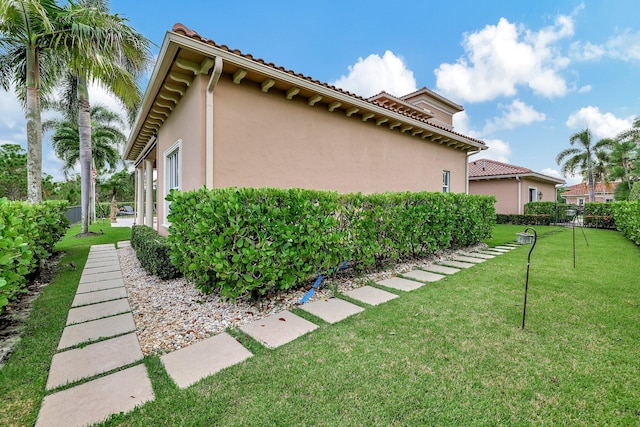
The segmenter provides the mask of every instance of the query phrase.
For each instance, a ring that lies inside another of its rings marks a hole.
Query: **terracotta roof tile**
[[[372,102],[367,99],[353,93],[318,80],[305,75],[282,67],[277,67],[272,63],[266,63],[264,59],[260,58],[255,58],[253,55],[244,53],[237,49],[231,49],[226,45],[221,45],[212,40],[208,39],[204,37],[180,23],[176,23],[171,30],[175,33],[180,34],[212,46],[264,65],[281,71],[335,91],[362,101],[368,102],[372,104],[419,121],[423,122],[441,130],[464,138],[485,145],[483,141],[456,132],[434,123],[429,122],[427,118],[417,118],[413,116],[405,111],[401,111],[390,107]]]
[[[493,176],[522,174],[534,172],[530,169],[499,162],[487,159],[479,159],[469,163],[469,176],[472,177]]]
[[[567,186],[567,191],[563,192],[562,195],[563,197],[580,196],[584,196],[588,195],[588,188],[586,183],[580,183],[572,186]],[[595,188],[595,194],[603,194],[603,185],[604,187],[604,193],[612,194],[617,186],[621,183],[619,182],[610,182],[608,183],[596,183]]]

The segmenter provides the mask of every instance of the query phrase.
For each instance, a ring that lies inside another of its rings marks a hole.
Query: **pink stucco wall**
[[[495,206],[497,214],[513,214],[524,213],[524,205],[529,202],[529,188],[535,189],[536,194],[541,191],[543,195],[539,201],[555,201],[555,184],[530,180],[522,177],[519,185],[515,178],[510,178],[506,179],[497,179],[473,181],[469,181],[469,194],[476,194],[495,195],[497,200]],[[520,192],[520,199],[517,197]],[[519,205],[518,200],[521,200]]]
[[[363,122],[358,118],[346,116],[343,110],[329,112],[325,104],[318,104],[313,107],[308,106],[306,98],[298,97],[288,101],[283,93],[273,89],[266,93],[261,92],[257,84],[245,83],[236,86],[227,76],[223,76],[216,87],[214,99],[214,187],[241,186],[265,186],[285,188],[294,187],[369,193],[389,191],[442,191],[442,170],[451,171],[451,192],[465,192],[466,153],[388,129],[387,125],[376,126],[375,121]]]

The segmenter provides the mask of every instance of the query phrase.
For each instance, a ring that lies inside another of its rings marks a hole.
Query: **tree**
[[[115,113],[100,105],[91,108],[92,122],[91,126],[92,138],[92,158],[99,173],[114,171],[120,160],[120,156],[117,148],[127,139],[118,126],[124,126],[122,119]],[[66,177],[77,165],[80,158],[80,137],[77,121],[67,119],[46,121],[43,125],[45,129],[51,128],[55,130],[52,139],[52,145],[56,156],[64,161],[63,172]]]
[[[592,136],[589,128],[571,135],[569,142],[572,147],[575,143],[581,147],[579,148],[574,147],[565,149],[558,154],[556,158],[557,165],[561,165],[561,170],[564,176],[579,173],[587,176],[587,182],[589,193],[589,201],[593,202],[595,198],[594,185],[594,174],[593,170],[594,160],[594,152],[605,147],[610,146],[612,140],[606,139],[601,140],[593,144],[592,141]]]
[[[111,194],[112,198],[117,198],[121,201],[132,201],[134,198],[134,174],[129,172],[125,169],[124,169],[110,176],[101,186],[103,190],[105,190]]]
[[[613,145],[610,157],[610,176],[614,179],[620,179],[626,186],[628,191],[632,189],[632,172],[635,166],[636,160],[638,153],[638,148],[635,141],[629,140],[623,141],[616,141]]]
[[[1,0],[0,6],[0,85],[7,91],[14,85],[20,99],[24,99],[27,128],[27,168],[28,176],[27,197],[32,204],[42,200],[41,180],[42,172],[41,89],[49,90],[55,80],[56,72],[56,57],[51,49],[55,23],[62,10],[54,0]],[[44,61],[48,67],[41,67]]]
[[[77,3],[70,3],[65,9],[65,13],[61,14],[61,24],[64,30],[59,42],[66,47],[68,54],[68,70],[77,79],[78,125],[80,144],[79,155],[81,171],[82,234],[88,232],[89,219],[90,175],[92,155],[91,120],[88,86],[88,82],[93,80],[99,83],[122,101],[127,108],[135,109],[142,94],[135,80],[143,72],[150,59],[149,41],[127,25],[127,21],[118,15],[109,15],[107,2],[103,0],[81,0]]]
[[[0,198],[5,197],[11,200],[24,200],[27,195],[27,155],[19,144],[5,144],[0,146]]]

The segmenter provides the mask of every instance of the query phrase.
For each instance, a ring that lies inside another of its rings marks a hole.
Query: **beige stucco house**
[[[588,185],[585,183],[581,183],[575,185],[566,187],[566,191],[559,195],[569,204],[574,204],[582,207],[587,202],[589,202],[589,196]],[[617,186],[621,182],[608,182],[606,183],[596,183],[595,188],[595,202],[610,202],[614,201],[614,192]]]
[[[556,201],[556,186],[566,182],[562,179],[534,172],[530,169],[486,159],[479,159],[469,163],[469,194],[496,195],[496,214],[524,214],[524,204],[529,202],[542,201]]]
[[[468,155],[486,149],[484,142],[455,132],[452,125],[452,116],[464,108],[425,88],[399,98],[384,92],[367,99],[209,40],[178,23],[166,35],[124,154],[136,167],[136,223],[153,224],[153,181],[156,177],[158,231],[165,235],[167,226],[165,197],[170,189],[191,190],[205,185],[209,188],[236,187],[290,187],[369,193],[391,191],[437,191],[466,192]]]

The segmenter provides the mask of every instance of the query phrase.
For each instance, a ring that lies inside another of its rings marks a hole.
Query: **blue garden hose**
[[[301,305],[307,302],[309,298],[313,295],[316,289],[321,283],[323,279],[323,275],[319,274],[313,285],[309,291],[307,291],[305,295],[300,300],[297,304]],[[338,270],[342,270],[346,267],[347,263],[346,259],[339,268],[338,266]],[[331,269],[332,274],[337,269],[333,268],[335,269]]]

